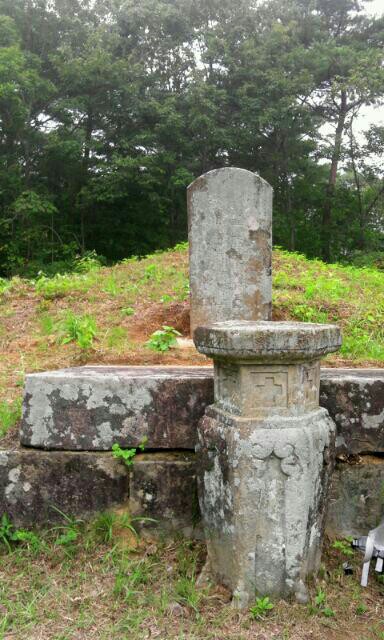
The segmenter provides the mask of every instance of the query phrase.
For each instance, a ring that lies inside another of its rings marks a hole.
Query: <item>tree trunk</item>
[[[363,250],[365,247],[365,219],[363,203],[362,198],[361,187],[359,175],[356,165],[355,157],[354,140],[353,132],[351,123],[350,138],[350,151],[352,167],[356,189],[358,199],[359,213],[358,217],[359,229],[359,234],[357,240],[356,245],[359,250]]]
[[[325,198],[322,216],[322,227],[321,231],[322,247],[322,257],[324,261],[329,262],[331,258],[332,216],[332,211],[337,175],[338,166],[340,158],[341,150],[342,138],[345,126],[346,116],[348,111],[346,91],[341,91],[341,98],[332,156],[329,177],[326,189]]]
[[[83,157],[83,187],[87,182],[88,176],[90,155],[91,151],[91,147],[93,128],[93,114],[90,108],[87,115],[86,127],[85,132],[84,152]],[[86,247],[85,236],[85,214],[84,207],[81,207],[80,216],[80,227],[81,247],[81,251],[83,255]]]

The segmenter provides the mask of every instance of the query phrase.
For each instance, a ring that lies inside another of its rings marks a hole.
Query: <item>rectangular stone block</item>
[[[322,369],[321,375],[320,398],[320,404],[328,410],[337,427],[337,453],[354,454],[377,452],[384,452],[384,369]]]
[[[21,443],[26,446],[46,449],[67,450],[110,450],[113,444],[117,443],[124,447],[136,447],[146,438],[146,449],[193,449],[195,445],[197,424],[204,412],[206,405],[213,401],[212,370],[208,367],[140,367],[86,366],[71,369],[32,374],[26,377],[21,430]]]
[[[99,367],[78,368],[27,375],[21,435],[21,444],[39,448],[65,450],[109,450],[115,441],[124,446],[137,446],[144,437],[148,437],[147,448],[162,449],[195,449],[197,424],[207,405],[213,403],[213,369],[209,367]],[[337,453],[352,454],[367,452],[384,452],[384,369],[321,369],[320,405],[326,408],[337,425]],[[227,396],[230,405],[238,405],[238,371],[234,366],[224,370],[220,385],[220,393]],[[311,370],[306,384],[303,388],[311,388]]]
[[[128,499],[129,485],[129,476],[123,464],[108,453],[45,452],[26,449],[0,450],[0,516],[6,513],[16,527],[26,527],[39,526],[64,519],[55,508],[69,516],[86,517],[124,502]]]
[[[160,529],[179,532],[188,537],[201,537],[200,516],[197,495],[195,454],[188,452],[165,452],[161,453],[141,454],[136,456],[130,478],[130,511],[133,516],[143,516],[154,520],[154,522],[143,523],[145,528]]]
[[[330,537],[338,537],[347,536],[360,537],[378,525],[384,514],[384,458],[368,455],[361,457],[357,464],[350,464],[342,462],[337,463],[333,476],[327,517],[326,530]]]

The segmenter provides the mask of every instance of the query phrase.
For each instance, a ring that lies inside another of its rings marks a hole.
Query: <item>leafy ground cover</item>
[[[206,358],[188,350],[163,348],[173,344],[172,328],[186,337],[189,333],[188,283],[188,255],[185,243],[170,251],[153,254],[141,260],[131,258],[111,267],[102,267],[92,255],[78,261],[74,272],[49,278],[43,275],[34,281],[17,278],[0,281],[0,438],[19,416],[21,391],[25,373],[88,363],[165,364],[207,364]],[[341,353],[328,357],[324,362],[329,366],[384,366],[384,272],[377,269],[325,264],[318,260],[308,260],[304,256],[275,249],[274,254],[274,319],[295,319],[303,321],[336,322],[343,327],[344,341]],[[151,340],[152,334],[158,331],[162,334]],[[159,344],[159,350],[152,348],[155,342]]]
[[[351,559],[342,549],[349,551],[347,542],[336,549],[327,543],[326,562],[315,582],[310,583],[310,602],[305,606],[284,602],[274,602],[267,597],[258,598],[248,611],[239,612],[230,606],[228,593],[224,588],[196,586],[196,577],[204,561],[204,549],[201,544],[180,540],[162,541],[136,537],[129,528],[129,523],[122,515],[104,514],[88,525],[68,519],[62,527],[27,535],[19,534],[20,542],[0,546],[0,638],[10,640],[81,640],[85,639],[144,640],[152,638],[186,640],[318,640],[326,638],[330,640],[384,640],[384,582],[372,573],[368,589],[363,589],[358,585],[362,557],[357,551]],[[345,576],[341,565],[348,558],[354,569],[353,575]]]

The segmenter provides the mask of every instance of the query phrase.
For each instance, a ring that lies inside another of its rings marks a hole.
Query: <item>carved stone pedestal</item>
[[[199,468],[198,475],[200,504],[208,547],[208,556],[212,577],[232,590],[235,604],[245,608],[258,594],[285,597],[293,593],[303,602],[306,596],[305,578],[319,566],[325,503],[332,466],[334,443],[334,425],[326,410],[319,407],[319,359],[324,354],[335,350],[342,344],[337,326],[278,322],[226,322],[196,329],[194,338],[197,350],[215,359],[215,404],[208,408],[199,426]]]

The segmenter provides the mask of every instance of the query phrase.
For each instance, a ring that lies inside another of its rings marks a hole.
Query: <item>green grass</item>
[[[16,398],[13,402],[9,402],[5,400],[0,402],[0,437],[3,437],[9,430],[12,427],[17,423],[21,416],[21,398]]]
[[[318,260],[309,260],[301,255],[278,250],[275,252],[274,289],[273,299],[275,309],[292,318],[306,322],[335,322],[341,324],[343,331],[343,345],[340,352],[341,356],[352,363],[376,364],[384,362],[384,272],[374,268],[360,268],[335,264],[328,265]]]
[[[0,543],[0,639],[42,638],[49,640],[84,638],[88,640],[142,640],[153,637],[162,640],[219,640],[252,640],[256,638],[291,640],[309,637],[313,640],[322,640],[326,637],[347,637],[351,640],[382,640],[384,611],[383,599],[384,586],[372,572],[368,589],[362,589],[358,582],[362,556],[356,552],[351,560],[355,572],[353,576],[344,576],[341,566],[345,558],[341,551],[326,545],[327,563],[318,579],[309,583],[310,601],[307,606],[274,601],[267,596],[257,598],[248,610],[238,611],[231,606],[228,592],[223,587],[199,587],[196,580],[204,561],[205,549],[200,543],[178,539],[157,540],[133,537],[127,539],[120,531],[128,531],[131,524],[128,514],[109,512],[98,515],[90,524],[65,516],[61,525],[53,525],[48,529],[31,532],[14,530],[9,535],[9,544]]]
[[[132,257],[112,267],[101,266],[93,253],[77,261],[74,272],[29,280],[16,277],[9,280],[0,280],[0,400],[11,402],[20,396],[20,373],[72,366],[89,362],[120,364],[206,364],[206,359],[198,354],[175,349],[172,343],[169,349],[147,349],[152,336],[164,326],[173,328],[185,334],[188,323],[188,251],[185,243],[172,250],[155,253],[143,259]],[[374,268],[360,268],[338,264],[329,265],[275,248],[273,259],[273,310],[275,319],[339,323],[343,332],[343,345],[339,354],[329,356],[324,364],[346,366],[384,366],[384,272]],[[159,348],[164,342],[160,336]]]

